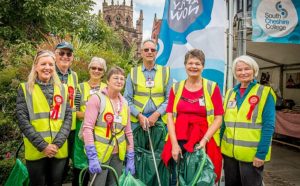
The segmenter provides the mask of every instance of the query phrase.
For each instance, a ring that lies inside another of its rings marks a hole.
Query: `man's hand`
[[[145,126],[149,124],[148,118],[143,115],[140,113],[138,115],[138,119],[141,127],[145,130],[150,126],[147,127]]]
[[[259,167],[263,166],[264,164],[264,160],[258,159],[260,158],[255,157],[253,161],[253,166],[258,168]]]
[[[148,118],[148,119],[150,127],[154,126],[156,122],[160,116],[160,114],[156,111],[149,117]]]

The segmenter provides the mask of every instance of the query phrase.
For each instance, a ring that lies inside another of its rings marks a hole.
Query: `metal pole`
[[[233,5],[235,0],[229,0],[229,21],[228,38],[228,54],[227,71],[227,90],[233,87],[233,74],[232,70],[233,52],[233,17],[234,19],[233,10]],[[224,89],[225,91],[225,86]]]
[[[161,186],[160,176],[159,175],[158,168],[156,163],[156,159],[155,156],[152,142],[150,134],[149,125],[149,123],[146,124],[146,120],[147,122],[149,121],[145,119],[144,122],[146,125],[146,129],[148,133],[148,135],[150,146],[151,151],[154,163],[155,170],[157,175],[158,185]]]
[[[246,47],[247,31],[247,27],[246,23],[247,19],[247,0],[243,0],[243,27],[242,31],[243,29],[242,48],[243,50],[242,51],[243,53],[241,54],[246,55]]]

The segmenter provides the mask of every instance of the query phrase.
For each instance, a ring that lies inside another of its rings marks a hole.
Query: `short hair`
[[[119,74],[124,76],[125,78],[125,71],[121,68],[117,66],[113,67],[108,71],[107,75],[107,79],[109,82],[110,77],[115,74]]]
[[[187,63],[188,59],[192,58],[196,58],[200,60],[203,66],[204,66],[205,62],[205,55],[203,51],[199,49],[193,49],[189,51],[185,54],[184,65],[188,64]]]
[[[88,69],[90,69],[91,65],[95,63],[97,64],[101,64],[99,65],[103,66],[104,70],[105,73],[107,70],[106,62],[103,58],[97,57],[93,57],[90,62],[88,66]]]
[[[237,79],[236,72],[235,73],[236,69],[236,66],[238,62],[243,62],[251,67],[254,72],[254,77],[258,77],[259,67],[256,61],[251,57],[247,55],[242,55],[234,59],[232,66],[233,76],[234,74],[235,79]]]
[[[149,42],[154,44],[156,48],[157,44],[154,40],[150,39],[147,39],[143,41],[141,47],[142,49],[144,47],[145,43]]]

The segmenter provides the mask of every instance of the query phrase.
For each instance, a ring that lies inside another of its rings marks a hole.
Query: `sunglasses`
[[[157,49],[151,48],[144,48],[143,51],[146,52],[147,52],[151,51],[152,53],[157,51],[155,50]]]
[[[105,69],[98,67],[90,67],[90,69],[95,70],[93,71],[97,70],[101,72]]]
[[[62,57],[66,54],[67,57],[71,57],[72,56],[72,52],[59,51],[58,54]]]

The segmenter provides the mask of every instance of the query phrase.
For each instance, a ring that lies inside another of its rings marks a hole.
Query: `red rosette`
[[[258,103],[260,98],[256,95],[252,95],[254,96],[250,96],[248,100],[249,104],[250,104],[250,108],[247,115],[247,119],[250,120],[254,109],[255,107]]]
[[[109,135],[109,132],[114,120],[114,115],[111,113],[109,112],[104,115],[104,119],[107,124],[106,137],[110,136]]]
[[[68,90],[70,105],[70,107],[73,108],[73,106],[74,102],[73,104],[74,94],[75,90],[74,89],[72,86],[68,86]]]
[[[60,107],[60,106],[63,102],[63,97],[59,95],[55,95],[54,98],[54,104],[55,104],[52,110],[50,117],[52,119],[56,119],[54,120],[58,119],[58,115]]]

